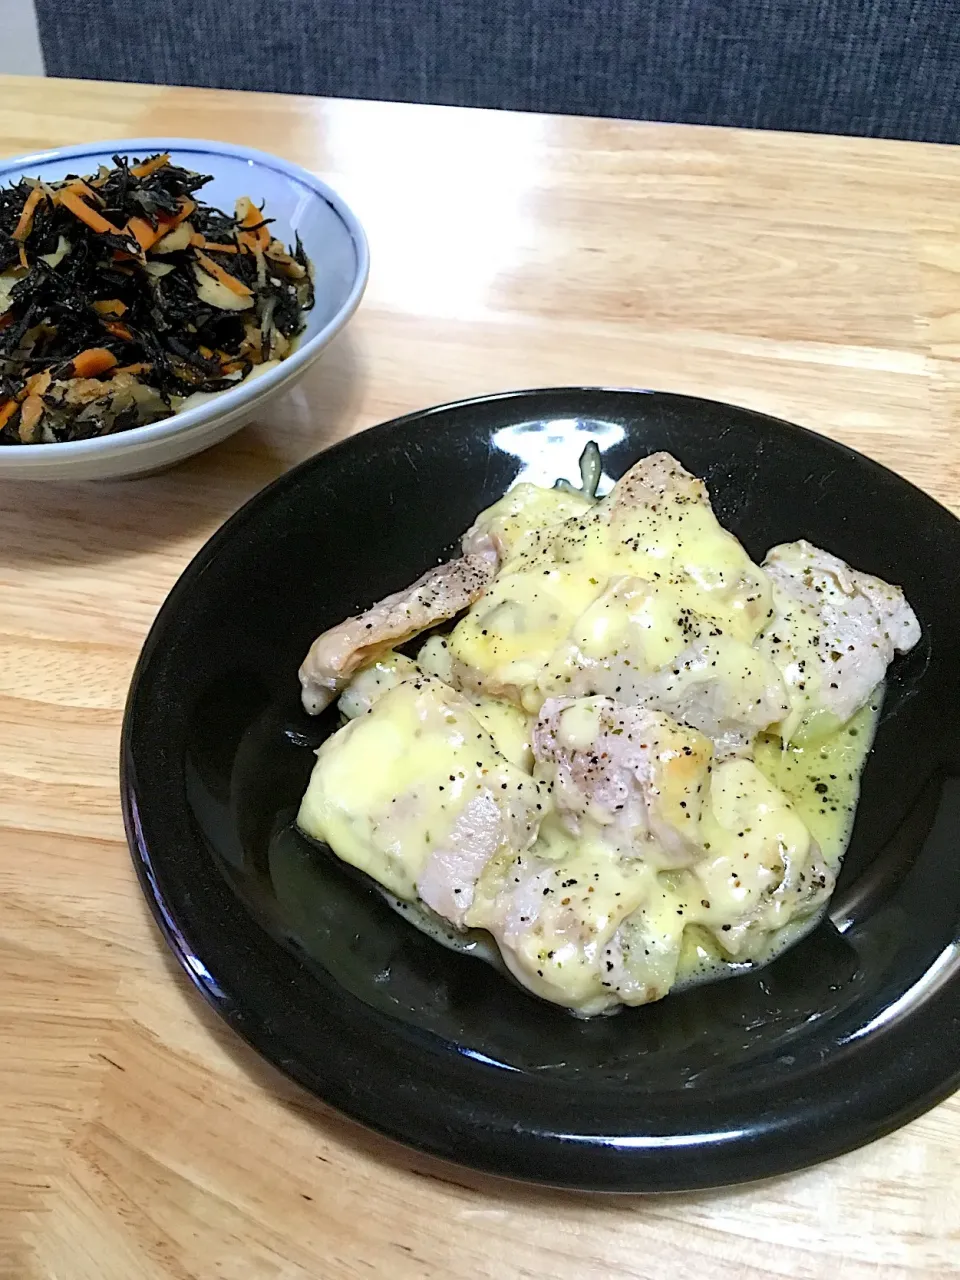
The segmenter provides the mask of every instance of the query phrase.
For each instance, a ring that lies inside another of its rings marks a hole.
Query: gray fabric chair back
[[[960,28],[952,0],[139,0],[36,0],[47,70],[55,75],[266,90],[780,129],[834,132],[955,142],[960,139],[957,107],[960,66]]]

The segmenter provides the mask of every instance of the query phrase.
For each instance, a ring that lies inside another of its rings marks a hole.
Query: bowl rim
[[[261,400],[305,369],[357,310],[369,279],[370,257],[368,240],[358,217],[339,193],[306,168],[275,155],[246,146],[202,138],[160,137],[138,137],[125,139],[109,139],[0,158],[0,184],[35,165],[106,153],[168,151],[218,155],[247,161],[296,180],[328,204],[348,230],[356,257],[356,271],[351,289],[339,310],[316,335],[297,347],[293,353],[262,375],[248,376],[235,387],[215,394],[213,399],[153,423],[86,440],[42,444],[42,458],[52,464],[93,457],[103,458],[143,447],[206,424],[254,398]],[[0,472],[11,478],[19,471],[33,470],[41,463],[32,450],[4,449],[0,455]]]

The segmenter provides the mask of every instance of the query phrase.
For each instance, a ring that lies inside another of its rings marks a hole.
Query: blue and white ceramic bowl
[[[119,140],[58,149],[0,161],[0,185],[33,175],[56,181],[69,173],[90,174],[117,154],[141,157],[167,151],[176,164],[214,177],[203,189],[203,200],[230,212],[238,196],[247,195],[257,203],[265,202],[267,215],[275,220],[271,231],[287,245],[298,233],[315,270],[316,306],[306,315],[306,326],[294,352],[274,368],[247,378],[236,387],[161,421],[122,432],[83,441],[19,447],[0,447],[0,478],[73,480],[121,477],[157,470],[201,451],[231,435],[255,417],[269,400],[294,386],[357,309],[367,281],[370,257],[363,229],[352,211],[331,188],[301,167],[257,150],[212,141],[165,138]]]

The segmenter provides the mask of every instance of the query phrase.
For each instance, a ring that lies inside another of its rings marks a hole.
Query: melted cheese
[[[869,704],[856,713],[849,722],[826,736],[803,745],[784,747],[778,739],[763,736],[755,744],[755,761],[762,773],[787,796],[820,848],[828,865],[836,873],[850,840],[859,794],[861,774],[875,734],[883,697],[883,685],[874,691]]]
[[[692,611],[712,624],[716,636],[751,644],[770,614],[771,587],[764,573],[752,563],[736,539],[720,526],[707,503],[665,500],[656,506],[615,507],[612,497],[596,504],[555,490],[542,490],[536,502],[522,485],[525,494],[504,513],[480,517],[477,526],[503,529],[504,564],[490,587],[455,629],[448,642],[453,660],[473,676],[474,687],[495,697],[505,697],[536,713],[545,695],[538,681],[556,681],[555,666],[565,661],[561,650],[579,618],[587,653],[601,650],[612,631],[635,625],[644,631],[644,659],[654,669],[670,661],[689,640],[688,614]],[[643,600],[624,599],[620,608],[591,608],[612,582],[626,578],[638,579],[647,586]],[[568,511],[573,500],[580,510]]]
[[[530,796],[536,805],[537,783],[505,758],[465,700],[438,681],[423,677],[403,682],[383,694],[369,710],[347,724],[318,750],[316,764],[298,815],[298,825],[311,836],[330,845],[342,859],[373,877],[397,896],[411,901],[417,899],[417,884],[434,850],[449,840],[454,824],[471,800],[488,795]]]
[[[544,816],[535,842],[524,854],[505,847],[483,868],[464,927],[492,932],[505,963],[522,982],[542,997],[587,1016],[617,1005],[660,998],[676,983],[711,980],[768,958],[816,922],[800,900],[775,897],[783,876],[782,851],[805,866],[813,832],[834,865],[840,858],[849,830],[856,780],[869,744],[872,710],[867,709],[839,735],[814,749],[783,750],[771,741],[760,746],[757,765],[739,759],[716,766],[700,826],[707,856],[692,869],[660,871],[655,860],[624,857],[599,824],[586,820],[577,838],[562,824],[545,795],[538,793]],[[444,843],[469,797],[535,784],[505,758],[511,741],[529,754],[529,728],[515,707],[488,708],[491,724],[505,712],[500,749],[474,709],[438,682],[419,678],[398,684],[324,745],[299,814],[299,826],[403,900],[409,917],[444,942],[460,937],[419,904],[417,886],[432,851]],[[571,750],[587,748],[597,732],[596,706],[585,700],[564,713],[562,732]],[[832,801],[847,798],[835,813],[817,786],[833,776]]]
[[[801,653],[794,654],[785,690],[766,636],[755,644],[771,613],[770,583],[705,504],[686,499],[614,511],[612,498],[596,504],[578,494],[520,484],[475,522],[501,549],[501,571],[449,637],[426,640],[416,661],[392,652],[355,678],[339,703],[349,722],[323,745],[297,820],[301,828],[378,882],[417,925],[452,945],[476,948],[478,937],[493,937],[505,965],[534,993],[583,1015],[660,998],[675,986],[710,980],[765,961],[816,923],[828,880],[819,855],[835,871],[846,846],[879,698],[846,726],[810,724]],[[573,698],[557,718],[557,741],[566,753],[591,753],[601,736],[601,695],[656,706],[692,725],[684,701],[708,676],[729,693],[722,717],[767,704],[789,748],[776,736],[745,739],[756,759],[710,759],[712,745],[703,739],[694,795],[657,787],[650,806],[697,849],[694,859],[659,857],[668,844],[636,842],[616,812],[590,801],[573,810],[533,764],[532,722],[547,697]],[[424,905],[437,903],[436,868],[448,878],[441,918]]]
[[[799,894],[780,896],[788,865],[798,879],[810,865],[811,837],[807,828],[782,791],[773,785],[750,760],[731,760],[715,769],[711,785],[710,801],[700,822],[705,856],[683,880],[690,899],[682,904],[689,922],[710,928],[726,951],[734,956],[749,948],[748,935],[759,931],[762,935],[785,925],[798,911],[804,898]]]
[[[602,954],[622,922],[655,893],[655,871],[641,860],[624,860],[600,842],[567,840],[557,827],[544,845],[538,843],[527,854],[490,861],[480,878],[477,897],[465,921],[471,926],[488,929],[497,941],[506,964],[522,982],[543,997],[589,1014],[600,1011],[612,1002],[601,984]]]
[[[780,671],[766,654],[688,608],[680,588],[648,584],[637,578],[619,578],[573,622],[565,641],[556,648],[536,679],[539,698],[599,694],[615,697],[626,703],[652,706],[719,738],[725,734],[733,746],[742,734],[738,726],[749,725],[748,741],[759,728],[779,722],[790,708]],[[530,704],[535,700],[528,689],[524,700]]]
[[[548,489],[528,483],[519,483],[507,492],[499,501],[479,515],[473,527],[474,532],[491,534],[506,560],[520,560],[536,551],[550,531],[568,519],[585,516],[594,509],[594,502],[576,492],[554,488]]]
[[[436,635],[425,643],[416,662],[405,655],[390,650],[374,664],[358,673],[341,696],[338,706],[347,719],[353,719],[369,710],[387,692],[420,675],[435,676],[446,684],[450,682],[450,662],[445,640]],[[514,705],[479,696],[464,695],[464,700],[480,724],[490,736],[497,750],[510,762],[528,773],[532,772],[533,760],[530,739],[530,722],[528,717]]]
[[[420,670],[418,664],[408,657],[391,650],[386,653],[374,664],[362,670],[356,675],[342,695],[338,704],[341,712],[350,720],[366,712],[384,694]]]
[[[785,742],[807,743],[825,738],[836,733],[840,726],[838,718],[818,705],[821,679],[819,649],[821,625],[817,616],[800,602],[785,593],[777,584],[772,588],[776,617],[759,638],[758,648],[776,662],[782,671],[791,710],[780,726],[780,735]]]

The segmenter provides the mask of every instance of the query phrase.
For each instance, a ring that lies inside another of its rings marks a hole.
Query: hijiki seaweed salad
[[[288,250],[269,230],[271,219],[245,195],[238,199],[233,215],[204,204],[196,194],[211,178],[174,165],[166,153],[140,160],[114,155],[114,167],[52,183],[29,177],[0,190],[0,445],[12,446],[74,441],[121,431],[171,416],[192,394],[224,392],[257,367],[288,355],[314,300],[312,268],[299,240]]]

